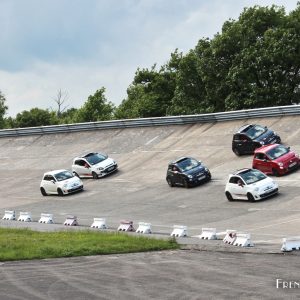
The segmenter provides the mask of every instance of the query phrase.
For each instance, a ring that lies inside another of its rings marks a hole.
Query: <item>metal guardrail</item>
[[[300,115],[300,105],[291,105],[289,106],[285,106],[273,107],[254,109],[204,114],[179,116],[161,117],[151,118],[129,119],[122,120],[104,121],[72,124],[56,125],[35,127],[8,129],[0,130],[0,137],[12,137],[30,135],[39,135],[61,133],[77,132],[84,131],[108,129],[114,129],[138,127],[160,126],[192,124],[198,123],[219,122],[244,119],[285,116],[288,115]]]

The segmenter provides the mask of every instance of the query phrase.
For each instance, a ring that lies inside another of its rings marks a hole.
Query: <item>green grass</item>
[[[29,229],[20,229],[0,228],[0,261],[24,260],[49,258],[97,255],[125,253],[137,252],[154,251],[173,249],[180,248],[174,239],[167,240],[163,240],[140,236],[133,236],[116,232],[117,233],[90,231],[67,231],[43,232],[33,231]]]

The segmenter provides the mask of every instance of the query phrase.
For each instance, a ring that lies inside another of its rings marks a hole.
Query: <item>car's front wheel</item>
[[[230,192],[226,191],[225,195],[226,195],[228,201],[233,201],[234,200]]]
[[[167,180],[168,185],[171,187],[175,186],[174,185],[174,184],[170,177],[168,177]]]
[[[48,195],[43,187],[40,188],[41,193],[43,196],[47,196]]]
[[[242,154],[237,150],[239,149],[234,148],[233,151],[237,156],[240,156]]]
[[[255,202],[254,196],[250,193],[247,193],[247,195],[248,201],[253,202]]]
[[[64,195],[63,191],[59,188],[58,187],[57,192],[59,196],[64,196]]]
[[[98,179],[98,174],[96,172],[92,172],[92,175],[93,179]]]
[[[189,183],[187,179],[184,179],[183,184],[185,188],[189,188],[190,187]]]
[[[273,168],[272,170],[272,174],[277,177],[279,176],[279,173],[277,169]]]

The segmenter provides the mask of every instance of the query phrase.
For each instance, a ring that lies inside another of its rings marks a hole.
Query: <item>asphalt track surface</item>
[[[255,247],[248,249],[223,244],[219,241],[205,241],[194,238],[180,239],[186,250],[111,256],[103,256],[23,262],[8,262],[1,265],[0,299],[115,299],[119,298],[146,299],[299,299],[299,289],[276,289],[276,278],[293,281],[300,281],[298,252],[286,254],[281,253],[282,238],[299,235],[300,223],[300,171],[274,179],[279,183],[280,192],[278,196],[253,203],[243,201],[227,202],[224,193],[225,184],[229,173],[244,167],[251,167],[252,156],[236,157],[231,150],[232,133],[244,123],[255,123],[266,125],[278,132],[285,144],[300,154],[300,116],[178,126],[125,129],[0,139],[0,188],[1,192],[0,210],[30,211],[35,222],[39,219],[41,213],[53,213],[56,225],[47,225],[34,222],[29,225],[15,221],[0,221],[0,226],[18,227],[29,226],[39,230],[49,230],[61,228],[67,214],[76,215],[82,228],[90,226],[94,217],[104,217],[112,230],[116,229],[121,219],[131,219],[136,225],[139,221],[150,222],[155,235],[167,238],[174,224],[187,225],[189,236],[200,235],[202,227],[214,227],[220,232],[230,229],[250,233]],[[74,156],[86,151],[105,151],[119,163],[120,171],[100,180],[85,179],[85,192],[63,197],[53,196],[43,197],[38,190],[43,173],[52,169],[70,168]],[[213,181],[191,189],[169,188],[165,180],[167,162],[182,156],[192,156],[204,162],[212,172]]]

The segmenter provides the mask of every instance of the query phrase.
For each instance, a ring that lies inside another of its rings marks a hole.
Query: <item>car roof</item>
[[[98,152],[86,152],[82,154],[78,157],[85,158],[96,154]]]
[[[176,164],[186,159],[192,158],[190,157],[182,157],[178,159],[170,162],[170,164]]]
[[[55,170],[49,171],[44,173],[44,175],[54,175],[58,173],[66,171],[71,172],[69,170],[63,169],[58,169],[60,170]]]
[[[237,131],[236,133],[241,133],[247,128],[255,126],[257,124],[248,124],[241,126]]]
[[[98,154],[102,155],[106,155],[106,154],[99,152],[86,152],[84,153],[74,159],[82,158],[86,158],[93,155]]]
[[[245,168],[238,170],[231,174],[234,175],[240,175],[240,174],[248,172],[249,171],[253,169],[250,168]]]
[[[271,145],[266,145],[256,149],[254,153],[264,153],[264,154],[269,151],[269,150],[274,148],[278,146],[280,144],[269,144]]]

